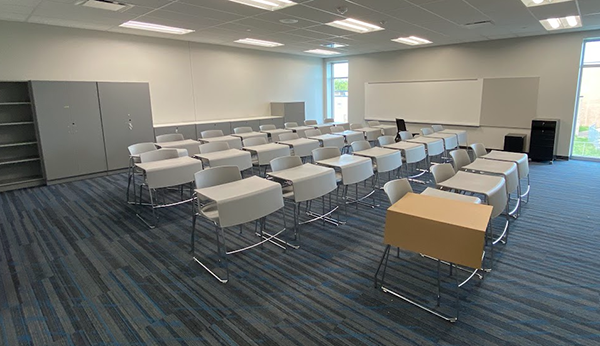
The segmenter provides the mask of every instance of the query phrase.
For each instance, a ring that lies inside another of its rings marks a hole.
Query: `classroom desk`
[[[437,138],[427,137],[422,136],[407,140],[406,142],[413,143],[418,143],[423,144],[426,146],[428,157],[432,157],[440,155],[444,152],[444,140]]]
[[[492,160],[512,162],[516,163],[518,168],[519,179],[519,183],[520,189],[522,193],[520,199],[527,196],[527,203],[529,200],[530,184],[529,175],[528,154],[509,152],[492,150],[491,152],[487,154],[482,156],[482,158]],[[527,178],[527,189],[524,193],[521,185],[521,179],[524,179]]]
[[[290,133],[294,132],[292,130],[284,129],[274,129],[272,130],[261,130],[260,132],[266,133],[271,140],[271,141],[276,142],[279,140],[279,135],[282,134],[286,133]]]
[[[423,195],[431,196],[435,197],[451,199],[464,202],[477,204],[481,204],[481,200],[477,197],[460,194],[428,187],[420,194]]]
[[[447,155],[449,151],[458,147],[458,139],[456,135],[447,133],[440,132],[436,132],[431,134],[424,136],[425,137],[441,139],[444,141],[444,148],[446,152],[446,156]]]
[[[346,130],[349,130],[349,123],[347,122],[331,122],[333,123],[326,123],[331,125],[329,126],[338,126],[342,127]]]
[[[454,134],[457,138],[458,144],[462,146],[468,146],[467,133],[465,130],[455,130],[445,129],[443,130],[435,133],[441,133]]]
[[[291,149],[293,151],[293,155],[303,158],[304,157],[312,157],[312,151],[320,146],[320,142],[318,140],[314,140],[305,138],[297,138],[299,139],[286,140],[282,141],[278,141],[279,144],[288,145]]]
[[[203,143],[220,142],[226,142],[232,150],[233,149],[241,149],[242,147],[242,141],[240,137],[238,137],[230,135],[225,135],[225,136],[206,138],[202,138],[198,139]]]
[[[261,137],[268,141],[268,135],[267,133],[259,132],[251,131],[253,132],[248,132],[235,134],[231,134],[231,136],[238,137],[242,139],[242,141],[246,139],[251,138]]]
[[[363,127],[365,128],[357,128],[352,130],[355,131],[359,131],[363,132],[367,141],[377,141],[377,140],[382,134],[383,133],[381,128],[367,127]]]
[[[154,144],[160,148],[169,149],[186,149],[188,154],[186,155],[192,156],[199,153],[199,145],[201,144],[199,141],[188,139],[185,140],[168,142],[156,143]]]
[[[506,192],[509,199],[510,199],[510,192],[516,191],[519,197],[520,195],[520,190],[517,166],[514,162],[501,161],[489,160],[478,158],[471,163],[461,168],[462,170],[480,173],[494,174],[503,176],[505,180]],[[509,212],[509,215],[516,217],[520,206],[520,198],[517,198],[517,202],[515,208]]]
[[[203,153],[194,155],[194,157],[200,159],[205,166],[212,167],[231,165],[237,166],[241,172],[242,171],[252,168],[252,161],[250,152],[237,149],[229,149],[227,150],[219,151],[207,153]]]
[[[268,176],[279,182],[284,186],[291,186],[293,189],[292,196],[286,197],[294,201],[294,240],[298,240],[298,226],[320,220],[326,221],[335,225],[339,225],[338,221],[329,216],[338,209],[337,203],[334,208],[331,208],[331,195],[329,200],[330,210],[325,212],[325,196],[336,190],[337,186],[335,171],[334,169],[309,163],[294,167],[287,169],[268,173]],[[323,212],[320,214],[307,209],[306,214],[312,218],[306,221],[299,222],[298,207],[301,202],[308,201],[322,197]]]
[[[276,158],[290,155],[290,147],[286,145],[274,143],[262,144],[264,145],[248,146],[244,147],[241,149],[251,152],[256,158],[255,163],[259,166],[265,166],[265,174],[266,172],[266,168],[270,163],[270,161]]]
[[[181,193],[182,195],[181,201],[159,205],[155,205],[154,193],[157,189],[182,185],[193,182],[195,173],[202,170],[202,162],[187,156],[182,157],[136,164],[136,168],[143,172],[144,184],[149,188],[150,203],[149,205],[152,209],[152,215],[155,222],[158,220],[155,209],[178,205],[189,202],[193,199],[183,199],[183,189]],[[141,215],[138,209],[135,215],[151,228],[155,228],[156,223],[152,224],[145,220]],[[140,187],[140,193],[138,207],[142,205],[142,187]],[[133,180],[134,185],[136,184],[134,175]]]
[[[486,231],[492,210],[490,206],[431,196],[408,193],[401,199],[388,208],[386,215],[384,238],[385,249],[374,278],[375,289],[379,287],[384,293],[388,293],[450,322],[456,322],[459,315],[460,303],[459,288],[475,276],[478,270],[482,268]],[[473,272],[468,278],[459,284],[458,274],[454,274],[456,285],[456,316],[449,316],[414,301],[389,288],[385,283],[385,275],[389,259],[389,255],[391,246],[437,259],[438,278],[437,283],[437,306],[440,306],[440,262],[445,261],[454,265],[472,268]],[[381,270],[381,280],[377,279]]]
[[[369,149],[358,151],[353,152],[353,155],[356,155],[371,158],[373,162],[376,173],[376,182],[375,187],[380,182],[380,178],[379,174],[387,172],[390,173],[394,170],[399,169],[402,165],[402,159],[401,152],[397,150],[385,148],[378,147],[374,147]]]
[[[309,125],[312,126],[316,129],[318,129],[320,130],[322,134],[327,134],[331,133],[331,127],[335,125],[327,124],[319,124],[315,125]]]
[[[371,126],[369,127],[376,128],[380,128],[384,136],[385,135],[390,135],[394,136],[396,135],[398,131],[396,125],[391,125],[382,124],[378,125]]]
[[[262,220],[277,211],[283,209],[284,205],[281,185],[277,183],[256,176],[252,176],[248,178],[228,183],[195,190],[198,199],[211,201],[215,204],[218,215],[218,220],[214,222],[217,233],[217,252],[222,259],[226,269],[226,277],[222,278],[204,264],[194,254],[193,259],[214,277],[222,283],[227,283],[229,279],[228,256],[236,253],[245,251],[267,242],[271,241],[285,231],[285,227],[272,235],[264,232],[265,221],[261,221],[260,232],[260,241],[242,248],[228,251],[226,245],[224,229],[257,220]],[[194,213],[192,233],[192,251],[194,251],[194,236],[196,219],[199,213]],[[285,213],[283,213],[284,222],[285,226]],[[279,243],[277,246],[284,247]]]
[[[414,179],[423,175],[428,172],[428,158],[425,145],[420,143],[413,143],[405,141],[401,141],[395,143],[384,145],[383,148],[393,149],[401,151],[404,160],[407,164],[405,165],[407,178],[412,181],[425,184],[426,182]],[[414,164],[418,171],[418,163],[425,161],[427,166],[418,173],[414,175],[410,175],[409,168],[409,164]]]
[[[318,140],[323,148],[324,147],[336,147],[341,150],[345,145],[345,142],[343,137],[337,135],[329,134],[323,134],[325,135],[307,137],[310,139]]]
[[[299,137],[306,138],[306,136],[305,132],[308,130],[314,130],[314,127],[312,126],[300,126],[296,127],[291,127],[286,129],[291,130],[296,133],[297,133]]]

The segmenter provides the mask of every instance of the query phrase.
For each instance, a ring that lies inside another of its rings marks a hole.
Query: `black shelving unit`
[[[529,158],[533,161],[548,162],[552,163],[555,158],[557,143],[559,122],[555,119],[534,119],[532,122],[529,152]]]
[[[0,82],[0,191],[40,185],[44,184],[44,179],[38,142],[36,126],[32,108],[29,82]]]

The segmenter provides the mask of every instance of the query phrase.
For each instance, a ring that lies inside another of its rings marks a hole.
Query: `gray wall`
[[[544,118],[556,118],[561,120],[558,149],[558,155],[569,156],[578,78],[578,74],[583,38],[600,37],[600,30],[578,33],[560,34],[455,45],[370,54],[349,57],[349,122],[362,122],[364,118],[365,100],[364,86],[366,82],[373,81],[446,79],[471,78],[532,77],[540,77],[537,117]],[[529,133],[529,128],[515,129],[482,126],[475,128],[467,128],[470,142],[482,142],[487,146],[493,148],[502,148],[504,134],[511,132]],[[420,125],[410,125],[411,130],[419,129]]]

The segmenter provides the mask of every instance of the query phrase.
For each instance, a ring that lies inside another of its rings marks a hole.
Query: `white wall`
[[[323,106],[322,92],[322,59],[301,57],[253,50],[113,33],[23,23],[0,21],[0,80],[128,81],[150,82],[154,123],[158,124],[252,117],[270,115],[270,102],[305,101],[307,118],[321,118]]]
[[[558,155],[569,156],[582,44],[584,38],[600,37],[600,30],[580,33],[560,34],[455,45],[370,54],[349,57],[349,118],[351,122],[362,122],[364,118],[365,100],[364,86],[366,82],[375,81],[480,78],[518,77],[523,76],[540,77],[537,118],[560,118]],[[529,129],[478,127],[469,129],[469,142],[483,142],[488,148],[502,148],[505,133],[529,133]],[[409,124],[409,130],[418,130],[421,126],[417,124]]]

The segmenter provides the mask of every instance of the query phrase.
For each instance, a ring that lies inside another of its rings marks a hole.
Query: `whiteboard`
[[[499,127],[529,128],[533,119],[537,117],[537,111],[539,84],[540,77],[515,77],[511,78],[489,78],[484,79],[481,117],[481,126]]]
[[[461,79],[459,80],[407,81],[385,82],[368,82],[365,86],[365,118],[369,119],[392,120],[396,118],[403,118],[406,122],[457,125],[479,126],[482,103],[483,79]]]

